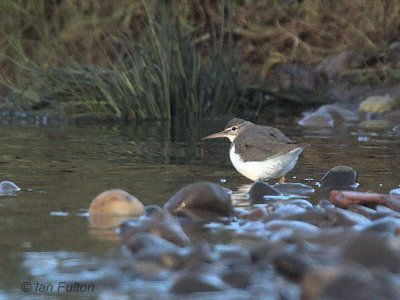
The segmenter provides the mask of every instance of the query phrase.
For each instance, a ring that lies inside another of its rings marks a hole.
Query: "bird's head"
[[[234,118],[228,122],[224,130],[207,136],[203,138],[203,140],[207,139],[222,138],[228,138],[232,143],[240,133],[246,128],[251,125],[253,125],[253,123],[238,118]]]

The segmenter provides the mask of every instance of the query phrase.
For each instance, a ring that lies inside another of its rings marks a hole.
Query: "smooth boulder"
[[[198,182],[187,185],[176,193],[165,203],[164,208],[175,215],[184,216],[188,217],[193,220],[200,221],[206,221],[217,220],[225,217],[232,217],[234,213],[230,195],[225,188],[210,182]]]
[[[320,188],[327,190],[355,190],[357,186],[356,179],[357,181],[357,172],[353,168],[346,166],[335,166],[327,172],[323,177],[320,182]]]

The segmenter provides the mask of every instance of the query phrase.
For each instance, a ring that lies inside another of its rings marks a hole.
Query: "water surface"
[[[241,186],[251,182],[233,170],[228,157],[229,141],[223,140],[201,141],[201,137],[222,129],[225,121],[207,122],[207,126],[181,127],[172,127],[160,122],[150,122],[126,126],[90,126],[80,127],[63,125],[53,126],[7,124],[0,126],[0,180],[12,180],[23,189],[14,196],[0,196],[0,244],[1,250],[0,295],[26,295],[21,290],[21,282],[54,282],[61,279],[59,269],[90,265],[94,261],[117,262],[129,258],[116,240],[111,240],[90,229],[88,220],[85,214],[91,200],[99,193],[110,188],[121,188],[136,196],[145,204],[163,204],[167,198],[184,185],[195,181],[206,180],[219,183],[235,191]],[[400,185],[399,171],[400,143],[399,138],[390,137],[384,132],[363,132],[353,125],[334,129],[311,130],[285,124],[273,124],[292,138],[310,145],[303,153],[296,167],[287,177],[288,181],[306,183],[314,187],[326,171],[337,165],[349,165],[359,172],[359,189],[363,191],[372,190],[385,193]],[[112,289],[104,280],[96,283],[96,294]],[[326,196],[318,190],[312,201],[316,201]],[[96,271],[86,276],[95,278]],[[167,288],[160,283],[158,289]],[[117,274],[111,274],[115,281]]]

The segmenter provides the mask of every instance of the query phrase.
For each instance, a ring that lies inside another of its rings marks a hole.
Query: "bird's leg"
[[[283,177],[280,177],[278,182],[281,183],[285,183],[285,176],[281,176]]]

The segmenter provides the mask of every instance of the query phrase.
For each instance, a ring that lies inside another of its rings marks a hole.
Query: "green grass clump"
[[[171,21],[170,15],[161,8],[156,18],[151,14],[146,5],[143,6],[147,9],[147,25],[142,33],[147,39],[144,46],[139,44],[132,35],[127,34],[123,44],[108,50],[104,55],[109,58],[109,63],[104,67],[73,62],[69,67],[46,68],[32,62],[17,44],[15,47],[20,56],[19,60],[14,60],[15,65],[24,71],[28,85],[22,90],[15,87],[10,80],[6,83],[14,91],[13,96],[21,105],[38,101],[47,101],[62,108],[69,115],[74,116],[94,111],[100,118],[118,118],[123,120],[142,119],[170,119],[176,116],[195,120],[204,114],[225,113],[234,110],[238,103],[237,99],[241,89],[237,70],[239,69],[232,51],[226,48],[224,53],[216,52],[206,57],[202,56],[193,43],[193,30],[186,29],[182,21],[177,17]]]
[[[255,102],[266,103],[260,95],[269,88],[281,65],[290,64],[306,65],[312,68],[328,57],[347,50],[354,51],[362,56],[361,63],[355,67],[348,67],[337,78],[357,83],[378,84],[396,82],[399,77],[400,60],[393,43],[398,41],[400,2],[396,0],[317,1],[311,0],[276,1],[226,0],[221,1],[203,0],[137,0],[105,1],[6,0],[0,3],[0,79],[21,105],[29,106],[45,100],[70,114],[94,112],[104,118],[140,119],[153,118],[173,118],[177,114],[193,119],[202,114],[220,114],[254,106]],[[249,90],[257,90],[257,95],[249,99]]]

